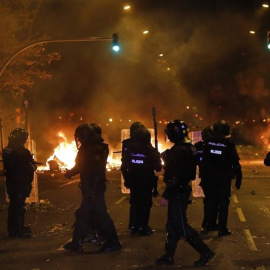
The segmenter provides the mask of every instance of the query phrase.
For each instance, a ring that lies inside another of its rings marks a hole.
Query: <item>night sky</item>
[[[84,0],[45,0],[41,3],[32,31],[37,35],[46,35],[52,39],[63,39],[91,37],[111,37],[114,32],[119,33],[121,50],[117,55],[111,52],[111,42],[72,43],[50,44],[45,47],[49,51],[59,51],[62,56],[61,60],[52,64],[49,69],[53,76],[51,80],[39,82],[28,92],[34,104],[31,113],[32,135],[42,140],[47,149],[55,143],[55,134],[61,129],[72,137],[75,126],[81,122],[97,122],[101,124],[107,139],[113,141],[120,140],[120,129],[130,127],[130,121],[143,121],[147,126],[152,127],[151,107],[155,106],[157,110],[157,120],[181,119],[190,123],[190,127],[197,130],[220,119],[225,119],[232,123],[239,121],[261,119],[269,116],[269,53],[266,48],[266,33],[270,28],[270,9],[262,9],[262,1],[238,0],[141,0],[126,1],[106,0],[91,1]],[[125,4],[130,4],[131,9],[127,11],[123,9]],[[250,34],[250,30],[256,31],[254,35]],[[110,117],[114,122],[107,122]],[[144,35],[145,29],[150,32]],[[40,137],[41,130],[44,135]]]

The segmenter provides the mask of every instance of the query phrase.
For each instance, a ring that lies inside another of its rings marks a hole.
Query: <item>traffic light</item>
[[[120,49],[119,42],[118,44],[119,38],[117,33],[113,33],[112,38],[113,43],[112,48],[112,49],[114,52],[118,52]]]
[[[267,31],[267,47],[270,51],[270,31]]]

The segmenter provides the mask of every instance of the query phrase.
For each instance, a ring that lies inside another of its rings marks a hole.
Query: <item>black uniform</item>
[[[203,254],[209,251],[209,249],[199,237],[197,233],[188,223],[186,213],[191,192],[191,188],[189,184],[190,180],[194,180],[196,173],[196,148],[190,143],[182,143],[178,144],[175,144],[171,149],[166,151],[163,155],[165,162],[164,182],[166,183],[166,189],[163,196],[168,200],[168,219],[166,227],[168,234],[165,249],[172,257],[176,249],[178,240],[182,237],[196,250],[200,253]]]
[[[107,157],[109,152],[107,143],[88,143],[80,146],[76,159],[76,164],[68,173],[69,177],[80,173],[80,180],[81,178],[80,186],[82,193],[82,200],[81,205],[75,214],[76,218],[76,221],[74,225],[74,230],[73,234],[72,247],[68,246],[67,249],[77,250],[77,251],[81,252],[80,247],[89,230],[89,227],[96,227],[106,241],[102,247],[102,251],[110,251],[113,249],[117,249],[121,248],[115,228],[114,224],[107,211],[104,194],[106,190],[106,178],[105,174]]]
[[[166,226],[167,232],[167,237],[165,245],[165,254],[161,257],[157,259],[158,263],[173,264],[173,258],[179,239],[182,237],[201,255],[199,260],[195,261],[195,266],[203,266],[215,255],[200,238],[197,232],[188,224],[186,212],[191,192],[190,181],[195,179],[196,177],[197,154],[195,146],[193,145],[188,137],[188,128],[184,121],[174,120],[169,122],[165,131],[170,141],[174,143],[174,146],[161,154],[165,164],[164,182],[166,183],[166,188],[163,197],[168,200],[168,218]]]
[[[157,184],[158,178],[155,174],[155,171],[160,171],[162,167],[159,153],[149,142],[137,142],[130,139],[123,144],[122,163],[121,169],[125,182],[125,186],[130,189],[130,216],[129,227],[131,230],[131,234],[138,232],[139,235],[146,235],[152,233],[151,229],[148,225],[150,214],[150,210],[152,206],[152,198],[153,190],[157,191]]]
[[[229,139],[224,136],[220,135],[214,135],[211,139],[206,140],[205,144],[203,161],[203,165],[205,169],[205,174],[209,181],[208,190],[209,198],[210,202],[211,212],[213,215],[217,206],[218,208],[218,218],[219,236],[231,234],[227,227],[228,214],[228,210],[230,202],[229,198],[231,195],[231,184],[232,178],[236,177],[236,181],[235,185],[238,190],[241,186],[242,176],[241,166],[239,162],[239,157],[234,143]]]
[[[205,144],[203,140],[193,144],[196,148],[198,156],[199,176],[200,180],[201,178],[200,185],[203,190],[204,194],[203,205],[203,209],[204,215],[202,223],[202,232],[205,233],[212,230],[216,230],[217,228],[216,219],[217,221],[217,207],[216,209],[212,209],[210,205],[209,194],[209,187],[208,189],[209,184],[209,180],[204,172],[203,161],[203,156],[204,146]],[[212,214],[211,211],[215,211]]]
[[[6,186],[8,195],[10,200],[8,212],[8,223],[7,225],[10,238],[11,237],[27,237],[27,233],[26,228],[24,225],[24,219],[26,210],[25,203],[26,198],[30,196],[34,174],[36,167],[35,163],[29,150],[25,148],[22,144],[16,143],[9,143],[7,147],[3,149],[3,157],[4,171],[6,178]]]

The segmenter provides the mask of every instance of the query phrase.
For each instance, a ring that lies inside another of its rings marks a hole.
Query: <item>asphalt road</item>
[[[80,192],[78,186],[78,179],[66,180],[61,173],[46,173],[38,175],[38,183],[39,203],[29,204],[26,216],[26,225],[31,225],[34,236],[30,239],[12,239],[7,237],[6,232],[7,202],[5,202],[4,187],[4,177],[0,177],[0,270],[12,270],[16,269],[25,270],[52,270],[56,269],[69,270],[91,269],[96,270],[114,269],[125,270],[140,269],[144,270],[161,269],[195,269],[192,262],[199,257],[198,253],[194,250],[183,240],[179,241],[175,259],[175,265],[171,266],[155,265],[155,259],[163,253],[166,232],[165,228],[167,207],[159,207],[159,198],[155,199],[151,214],[150,225],[155,231],[153,235],[141,237],[137,236],[130,236],[128,228],[129,202],[129,195],[121,193],[120,180],[120,175],[119,171],[108,172],[108,180],[106,197],[108,210],[115,224],[120,240],[124,246],[122,250],[109,253],[100,253],[97,244],[84,244],[85,254],[79,254],[63,250],[61,246],[70,239],[72,234],[71,227],[74,221],[74,213],[80,202]],[[204,269],[220,269],[224,270],[245,269],[270,269],[270,232],[269,228],[270,218],[270,169],[264,165],[254,162],[242,162],[244,175],[243,184],[240,191],[234,190],[232,192],[228,226],[234,233],[230,236],[219,238],[215,231],[201,237],[217,254]],[[199,231],[202,218],[202,197],[192,197],[193,202],[188,208],[188,216],[190,224]],[[159,184],[160,194],[164,188],[161,178]]]

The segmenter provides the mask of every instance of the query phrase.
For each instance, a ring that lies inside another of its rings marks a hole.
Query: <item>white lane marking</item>
[[[77,180],[69,181],[69,182],[62,185],[59,186],[61,187],[72,184],[77,182],[81,182],[80,181],[78,178]]]
[[[270,212],[268,208],[269,207],[264,206],[266,207],[261,207],[260,210],[262,210],[268,219],[269,217],[270,219]]]
[[[1,246],[1,250],[2,249],[8,246],[17,242],[15,239],[14,241],[12,241],[6,244]]]
[[[119,204],[127,198],[127,196],[124,196],[116,202],[113,204]]]
[[[246,229],[244,231],[245,236],[247,240],[248,245],[251,251],[252,250],[257,250],[257,248],[253,240],[252,236],[250,232],[250,230]]]
[[[78,179],[76,180],[70,181],[66,183],[59,186],[59,187],[63,187],[68,185],[81,181]],[[39,193],[39,195],[43,195],[47,193],[53,191],[51,190],[46,190],[44,191]]]
[[[237,208],[236,210],[240,221],[242,222],[246,222],[246,221],[245,217],[241,208]]]

